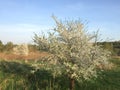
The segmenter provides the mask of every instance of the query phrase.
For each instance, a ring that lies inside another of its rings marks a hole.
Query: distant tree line
[[[120,56],[120,41],[115,41],[113,42],[98,42],[97,44],[101,46],[101,47],[110,51],[111,51],[112,55],[115,55]],[[7,42],[6,44],[2,44],[4,43],[0,40],[0,52],[6,52],[4,51],[9,52],[10,52],[14,49],[12,48],[16,46],[17,45],[12,42]],[[30,52],[35,51],[37,51],[39,49],[36,45],[32,44],[28,44],[29,50]]]
[[[11,41],[6,43],[5,45],[0,39],[0,52],[7,52],[8,53],[12,52],[14,47],[18,46],[19,45],[15,44],[12,42]],[[28,48],[30,52],[33,52],[37,51],[38,47],[37,46],[32,44],[28,44]]]
[[[101,47],[110,51],[111,51],[112,55],[115,55],[120,56],[120,41],[115,41],[113,42],[98,42],[97,44],[101,45]]]
[[[8,42],[5,44],[4,45],[0,39],[0,52],[6,52],[4,51],[9,52],[13,49],[14,45],[12,42]]]

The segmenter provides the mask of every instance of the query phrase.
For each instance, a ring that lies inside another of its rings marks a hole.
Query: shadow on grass
[[[45,70],[41,69],[37,70],[35,73],[31,73],[32,70],[34,70],[34,68],[28,64],[16,62],[0,61],[0,76],[3,78],[0,78],[0,87],[3,87],[2,90],[17,90],[15,89],[20,90],[67,90],[68,86],[67,83],[68,85],[68,81],[65,76],[66,75],[57,76],[59,77],[53,78],[53,77],[50,71]],[[19,83],[20,82],[22,83]],[[2,83],[4,84],[1,84]]]
[[[13,74],[18,75],[23,75],[21,76],[28,75],[29,74],[32,69],[33,71],[33,67],[30,66],[30,65],[18,63],[19,62],[11,62],[5,61],[1,61],[0,64],[0,70],[5,73]]]
[[[11,83],[13,82],[10,82],[14,80],[14,83],[16,83],[15,81],[16,78],[18,81],[22,80],[21,86],[22,85],[24,85],[24,88],[21,89],[26,89],[27,87],[27,90],[36,90],[46,88],[49,86],[50,88],[50,80],[52,77],[52,75],[50,74],[51,73],[45,70],[41,70],[34,72],[36,73],[31,73],[32,69],[33,70],[35,69],[29,65],[24,63],[12,62],[5,61],[1,61],[0,64],[0,76],[3,76],[3,78],[0,78],[0,83],[2,83],[7,84],[3,82],[8,81],[6,82]],[[11,84],[10,84],[6,86],[5,90],[9,89],[10,90],[12,89],[9,88]],[[16,90],[15,88],[13,89],[12,90]],[[16,86],[11,86],[14,87]]]
[[[31,65],[23,63],[16,62],[0,61],[0,89],[3,90],[70,90],[68,89],[69,85],[69,80],[66,75],[64,75],[58,76],[54,78],[51,73],[51,72],[46,70],[40,69],[35,72],[36,73],[31,73],[32,69],[33,71],[34,69]],[[120,65],[117,63],[120,63],[120,61],[114,60],[113,63],[114,63],[118,66],[114,69],[112,70],[107,70],[103,72],[99,75],[98,74],[98,78],[91,81],[84,81],[84,82],[80,84],[81,83],[76,82],[75,90],[120,90]]]

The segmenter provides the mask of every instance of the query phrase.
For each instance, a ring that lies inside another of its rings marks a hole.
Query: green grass
[[[54,79],[50,71],[42,70],[44,69],[38,70],[34,73],[34,74],[30,72],[35,68],[31,67],[31,63],[33,62],[27,63],[15,61],[10,61],[10,62],[2,60],[1,60],[0,63],[0,90],[70,90],[68,89],[69,85],[69,79],[64,75],[59,76],[55,78]],[[82,83],[78,83],[76,80],[75,90],[120,90],[120,60],[118,59],[111,59],[113,60],[109,60],[114,63],[116,67],[110,70],[106,70],[103,72],[99,74],[97,79],[93,79],[90,81],[85,81]]]

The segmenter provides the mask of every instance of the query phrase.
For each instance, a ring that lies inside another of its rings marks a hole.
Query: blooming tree
[[[44,35],[38,36],[36,33],[34,37],[34,42],[41,48],[39,49],[49,52],[50,54],[50,55],[43,58],[47,60],[44,62],[47,62],[46,69],[47,67],[52,68],[50,67],[51,65],[56,66],[52,70],[56,71],[56,74],[59,70],[59,74],[65,73],[70,79],[70,90],[73,90],[74,88],[74,82],[75,80],[82,81],[83,77],[85,79],[89,79],[94,76],[96,77],[97,76],[96,69],[97,68],[100,66],[104,66],[108,65],[108,61],[107,61],[109,56],[109,52],[106,51],[101,48],[94,43],[97,41],[93,42],[96,38],[97,37],[96,34],[89,34],[86,30],[85,32],[84,24],[79,21],[70,21],[62,22],[57,20],[56,17],[53,17],[56,23],[56,26],[51,33],[50,31],[47,36]]]
[[[17,55],[22,55],[27,56],[29,52],[28,45],[26,44],[20,44],[22,45],[18,45],[13,48],[13,53]]]

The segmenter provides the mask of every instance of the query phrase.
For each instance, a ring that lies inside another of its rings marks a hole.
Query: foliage
[[[116,54],[116,55],[120,56],[120,41],[115,41],[117,42],[113,42],[113,45],[114,51]]]
[[[79,81],[83,81],[81,80],[86,79],[89,80],[92,76],[97,77],[96,68],[98,68],[100,66],[104,67],[108,65],[109,64],[108,61],[107,62],[110,53],[108,51],[104,50],[101,48],[96,44],[93,45],[93,40],[96,40],[97,37],[96,34],[89,34],[86,30],[85,32],[84,24],[79,21],[70,21],[62,22],[58,21],[54,16],[53,18],[56,23],[56,28],[52,30],[54,31],[49,32],[47,36],[43,35],[44,36],[39,36],[36,34],[35,33],[34,41],[40,48],[40,49],[48,52],[51,54],[47,57],[43,58],[43,62],[47,62],[45,69],[53,71],[53,74],[55,70],[56,71],[55,73],[56,75],[54,76],[57,76],[57,74],[65,74],[70,78]],[[36,63],[36,65],[37,68],[41,67],[41,65],[37,65],[40,63]]]
[[[32,44],[28,44],[29,52],[34,52],[38,51],[38,47],[36,45]]]
[[[27,56],[29,52],[28,45],[26,44],[20,44],[22,45],[17,45],[17,46],[13,48],[13,53],[19,55],[26,55]]]
[[[107,50],[111,51],[111,52],[113,56],[117,55],[115,56],[120,56],[120,41],[116,41],[112,42],[99,42],[97,43],[99,46],[100,44],[103,49],[107,49]]]
[[[7,42],[7,43],[4,47],[6,51],[11,51],[12,50],[14,46],[12,42]]]
[[[0,52],[4,51],[3,50],[3,44],[1,40],[0,41]]]
[[[3,52],[11,52],[14,46],[12,42],[8,42],[5,44],[2,43],[2,41],[0,41],[0,51]]]

